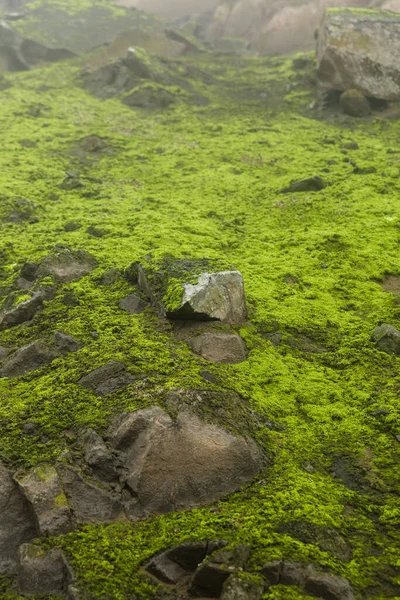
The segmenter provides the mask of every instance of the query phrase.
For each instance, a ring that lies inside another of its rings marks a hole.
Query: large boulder
[[[115,450],[120,452],[125,472],[126,484],[148,514],[179,510],[211,504],[223,496],[237,490],[261,471],[265,465],[264,456],[252,440],[236,437],[213,425],[203,423],[199,418],[188,412],[180,412],[175,423],[162,408],[152,407],[122,416],[110,435],[110,440]]]
[[[21,491],[13,480],[11,475],[7,469],[0,462],[0,512],[1,516],[0,523],[0,576],[6,575],[14,572],[17,564],[17,555],[19,546],[25,542],[31,541],[38,533],[33,516],[25,499]]]
[[[351,88],[357,89],[366,96],[390,101],[400,98],[400,15],[387,11],[376,11],[345,9],[331,9],[326,11],[319,32],[317,56],[318,66],[318,77],[320,85],[325,88],[344,91]]]
[[[68,589],[68,585],[72,578],[67,562],[62,552],[57,549],[48,550],[34,544],[27,543],[20,546],[19,553],[17,583],[20,593],[26,596],[41,595],[39,596],[55,595],[58,597],[65,597]]]

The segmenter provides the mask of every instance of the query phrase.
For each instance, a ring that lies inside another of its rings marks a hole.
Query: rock
[[[82,250],[74,251],[67,247],[55,247],[54,252],[45,259],[40,266],[39,273],[42,276],[52,275],[57,279],[63,282],[71,282],[79,279],[93,270],[97,265],[96,259],[88,253]]]
[[[112,361],[93,371],[79,380],[79,383],[83,386],[93,391],[96,396],[105,396],[125,387],[132,383],[135,379],[130,373],[126,372],[126,367],[122,362],[116,361]]]
[[[82,475],[76,469],[66,465],[59,465],[58,471],[67,497],[75,518],[79,523],[96,524],[104,524],[116,522],[123,518],[123,507],[118,498],[105,491],[105,490],[84,479]]]
[[[66,191],[70,191],[80,189],[84,187],[84,185],[79,178],[79,174],[66,173],[66,176],[63,181],[59,184],[59,188],[62,190]]]
[[[197,280],[196,284],[182,282],[176,279],[175,270],[180,270],[180,262],[184,263],[181,268],[185,270],[185,261],[175,261],[171,266],[156,272],[139,267],[138,278],[140,288],[153,302],[161,314],[173,319],[208,321],[217,320],[232,324],[241,324],[246,320],[247,316],[243,277],[239,271],[224,271],[213,273],[204,272],[200,275],[193,275]],[[193,269],[201,268],[201,264],[194,262]]]
[[[89,429],[85,432],[81,438],[84,446],[85,460],[91,469],[94,475],[99,479],[108,483],[118,481],[118,476],[113,455],[107,447],[102,438],[94,431]]]
[[[175,562],[171,560],[164,553],[152,559],[146,567],[147,572],[148,572],[162,582],[169,584],[177,584],[190,577],[190,572],[184,569]]]
[[[13,480],[7,469],[0,462],[0,512],[1,516],[0,525],[0,576],[8,575],[15,572],[17,561],[17,555],[19,546],[25,542],[29,542],[36,537],[38,532],[28,505],[21,491]]]
[[[7,347],[1,346],[0,347],[0,363],[4,361],[13,351],[13,349]]]
[[[8,71],[20,71],[29,69],[29,66],[22,52],[22,42],[23,40],[19,33],[8,23],[4,20],[0,20],[0,55],[3,63]]]
[[[261,570],[261,573],[265,578],[270,585],[277,585],[279,582],[283,564],[282,560],[276,560],[269,563],[265,564]]]
[[[122,309],[131,314],[139,314],[143,312],[149,305],[149,304],[134,294],[131,294],[121,300],[119,305]]]
[[[53,536],[65,533],[72,529],[72,516],[69,506],[56,470],[53,467],[46,466],[34,468],[27,476],[16,479],[26,498],[29,502],[36,517],[40,535],[43,536]]]
[[[301,563],[298,563],[283,561],[281,570],[279,578],[279,583],[283,585],[291,585],[301,587],[303,586],[306,580],[309,571],[309,567]]]
[[[351,586],[347,579],[336,577],[326,574],[319,574],[315,572],[308,576],[304,586],[304,590],[308,595],[326,600],[354,600],[354,595]]]
[[[302,180],[296,181],[292,181],[290,185],[280,190],[278,193],[285,193],[294,192],[292,193],[301,192],[316,192],[321,190],[325,188],[326,184],[323,179],[319,176],[315,176]]]
[[[208,560],[199,565],[193,577],[190,590],[190,594],[195,596],[214,597],[220,597],[225,582],[231,575],[239,570],[242,571],[246,566],[250,553],[250,548],[246,545],[241,545],[231,550],[220,550],[210,556]]]
[[[179,412],[176,423],[163,411],[157,407],[140,410],[122,417],[110,436],[111,443],[116,450],[123,451],[120,458],[126,472],[125,476],[127,485],[147,513],[161,513],[208,505],[225,495],[238,489],[262,470],[265,464],[263,456],[253,441],[234,436],[213,425],[205,424],[192,414],[185,412]]]
[[[75,352],[84,345],[69,335],[57,332],[50,341],[43,340],[39,340],[17,350],[0,369],[0,377],[6,377],[13,378],[42,367],[49,364],[54,360],[70,352]]]
[[[17,579],[18,588],[20,593],[27,596],[46,595],[51,595],[64,596],[67,591],[69,582],[71,577],[66,560],[63,554],[60,550],[56,549],[49,550],[30,543],[26,543],[21,546],[19,550],[19,557]]]
[[[383,324],[375,330],[372,338],[379,350],[380,350],[389,354],[394,354],[400,357],[400,332],[394,326],[387,324]]]
[[[252,579],[248,577],[239,577],[236,575],[230,575],[223,585],[222,589],[221,600],[261,600],[264,592],[264,587],[260,581]]]
[[[344,113],[351,116],[358,117],[364,117],[368,116],[371,112],[371,106],[368,100],[363,93],[358,90],[354,89],[349,89],[342,93],[340,97],[340,105]]]
[[[175,103],[176,99],[174,94],[160,85],[152,83],[154,84],[141,85],[130,94],[124,97],[123,103],[131,107],[143,108],[150,110],[165,109]]]
[[[98,153],[107,149],[107,145],[105,141],[100,137],[96,135],[89,135],[79,140],[79,147],[80,151],[87,153]]]
[[[399,65],[400,49],[400,15],[386,11],[361,11],[350,9],[335,9],[326,11],[319,31],[317,57],[319,82],[322,87],[344,91],[350,88],[356,89],[366,96],[389,101],[399,99],[400,95],[400,69]]]
[[[98,281],[98,285],[110,286],[114,284],[121,279],[121,273],[118,269],[114,268],[110,269],[104,273]]]
[[[28,321],[32,320],[36,313],[43,308],[43,298],[41,294],[36,294],[27,300],[19,304],[14,308],[2,314],[0,312],[0,331],[11,328]]]
[[[23,266],[20,272],[20,277],[30,282],[34,282],[37,277],[38,270],[39,266],[35,263],[31,262],[26,262]]]
[[[205,559],[208,554],[216,549],[211,542],[186,542],[167,551],[166,554],[168,558],[176,563],[187,572],[194,572],[202,561]],[[226,543],[222,542],[223,546]]]
[[[247,359],[247,350],[243,341],[239,336],[234,334],[214,333],[205,333],[192,339],[190,343],[193,350],[207,360],[211,362],[232,364],[241,363]]]

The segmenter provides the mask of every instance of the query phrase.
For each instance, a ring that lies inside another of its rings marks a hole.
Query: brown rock
[[[247,351],[244,343],[240,336],[234,334],[214,333],[205,333],[196,337],[191,340],[190,344],[193,350],[207,360],[211,362],[232,364],[241,363],[247,359]]]

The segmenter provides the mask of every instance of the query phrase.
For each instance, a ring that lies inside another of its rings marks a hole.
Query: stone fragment
[[[30,282],[36,281],[35,280],[37,276],[39,266],[35,263],[31,262],[26,262],[23,266],[20,273],[20,277]]]
[[[84,479],[82,475],[75,469],[66,465],[60,465],[57,469],[61,479],[65,493],[67,497],[75,518],[79,523],[102,524],[112,523],[119,520],[123,517],[123,507],[118,498],[115,497],[103,489]]]
[[[232,364],[241,363],[247,359],[247,351],[244,343],[240,336],[234,334],[214,333],[205,333],[196,337],[191,340],[190,344],[193,350],[207,360],[211,362]]]
[[[41,294],[36,294],[27,300],[19,304],[15,308],[0,314],[0,331],[14,327],[22,323],[32,320],[38,311],[42,309],[43,305],[43,298]]]
[[[285,585],[290,585],[302,587],[304,584],[308,574],[309,568],[306,564],[283,561],[279,579],[279,583]]]
[[[160,85],[154,83],[142,85],[134,89],[129,95],[125,96],[123,100],[124,104],[133,107],[142,108],[150,110],[164,109],[167,108],[176,102],[176,99],[174,94]]]
[[[360,90],[350,89],[342,93],[340,97],[340,105],[344,113],[351,116],[358,117],[364,117],[368,116],[371,112],[371,106],[368,100]]]
[[[106,482],[114,482],[118,480],[118,474],[116,469],[114,457],[100,436],[95,431],[88,429],[81,438],[84,445],[85,460],[96,477]]]
[[[21,546],[19,550],[19,559],[17,577],[17,584],[20,593],[26,596],[46,595],[51,595],[64,596],[67,591],[68,586],[71,576],[64,556],[61,551],[56,549],[48,550],[36,545],[30,543],[26,543]]]
[[[13,378],[42,367],[49,364],[54,360],[70,352],[74,352],[82,347],[82,343],[70,336],[61,332],[57,332],[50,341],[43,340],[39,340],[17,350],[2,367],[0,370],[0,377],[6,377]]]
[[[171,560],[164,553],[152,559],[146,567],[147,571],[161,581],[168,584],[177,584],[190,576],[190,573],[184,569],[175,562]]]
[[[149,304],[134,294],[131,294],[121,300],[119,305],[122,309],[131,314],[139,314],[143,312],[149,305]]]
[[[126,367],[122,362],[116,361],[111,361],[80,379],[79,383],[83,386],[93,391],[95,395],[102,397],[126,387],[134,381],[134,377],[126,371]]]
[[[20,545],[31,540],[36,537],[38,532],[28,505],[21,491],[13,480],[7,469],[0,462],[0,512],[1,516],[0,523],[0,576],[8,575],[14,573],[16,568],[18,549]]]
[[[4,361],[13,351],[12,349],[4,346],[0,346],[0,363]]]
[[[376,329],[372,337],[373,340],[378,348],[383,352],[390,354],[394,354],[400,357],[400,332],[394,326],[387,324],[383,324]]]
[[[348,580],[343,578],[333,576],[314,572],[307,577],[304,587],[304,591],[309,595],[324,600],[354,600],[354,595],[352,589]]]
[[[292,181],[289,186],[282,189],[277,193],[281,194],[286,193],[307,192],[316,192],[321,190],[325,188],[326,184],[323,179],[319,176],[314,176],[302,180],[296,181]]]
[[[186,542],[167,551],[166,554],[169,559],[176,563],[186,571],[191,572],[195,571],[200,563],[205,559],[206,555],[210,552],[209,548],[210,546],[209,542]],[[213,548],[214,551],[217,548]]]
[[[219,598],[222,592],[223,586],[234,570],[225,567],[222,565],[209,562],[199,566],[193,577],[193,578],[189,592],[191,596],[211,598]]]
[[[55,247],[54,252],[47,257],[42,263],[38,272],[42,276],[52,275],[57,279],[64,282],[68,282],[80,279],[85,275],[92,271],[97,265],[96,260],[88,252],[81,250],[74,251],[67,247]]]
[[[156,407],[137,411],[123,417],[115,430],[111,433],[110,440],[115,449],[124,450],[124,454],[120,457],[126,472],[126,484],[148,513],[161,513],[211,504],[222,496],[238,489],[262,470],[265,464],[262,453],[253,441],[234,436],[215,426],[204,423],[194,415],[187,412],[180,412],[175,424],[167,413]]]
[[[269,563],[265,564],[261,570],[261,573],[265,578],[270,585],[276,585],[279,583],[281,571],[282,571],[283,563],[281,560],[276,560]]]
[[[37,521],[40,535],[45,536],[53,536],[65,533],[72,529],[72,517],[69,505],[63,490],[56,470],[53,467],[45,466],[34,468],[27,476],[16,479],[26,498],[31,505]]]
[[[400,98],[400,69],[399,65],[400,49],[400,15],[386,11],[372,11],[352,9],[327,9],[319,31],[317,57],[318,79],[322,87],[343,91],[351,88],[359,90],[366,96],[391,101]]]
[[[230,575],[223,585],[222,589],[221,600],[261,600],[264,592],[264,587],[260,581],[251,579],[248,577],[239,577],[236,575]]]

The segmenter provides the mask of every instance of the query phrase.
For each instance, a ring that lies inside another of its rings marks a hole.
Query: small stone
[[[363,93],[358,90],[354,89],[349,89],[342,94],[340,98],[340,105],[344,113],[350,116],[357,117],[364,117],[368,116],[371,112],[371,108],[370,104],[368,100]]]
[[[184,579],[189,577],[189,573],[175,562],[171,560],[164,553],[152,559],[146,567],[146,571],[147,571],[161,581],[168,584],[175,584],[175,585]]]
[[[305,565],[301,563],[295,563],[283,561],[281,571],[279,579],[279,583],[285,585],[292,585],[301,587],[303,586],[307,576],[309,568]]]
[[[384,324],[376,329],[372,337],[373,341],[375,342],[378,349],[389,354],[394,354],[400,357],[400,332],[393,326],[388,324]]]
[[[79,230],[82,226],[79,222],[75,221],[68,221],[64,226],[64,231],[67,232],[73,232]]]
[[[90,225],[86,230],[87,231],[85,232],[94,237],[101,238],[105,236],[109,233],[109,230],[98,227],[94,225]]]
[[[63,596],[67,590],[71,577],[65,558],[61,551],[56,549],[48,550],[30,543],[21,545],[19,552],[19,560],[17,578],[17,584],[20,593],[28,596],[37,595],[43,596],[52,595]]]
[[[55,248],[54,252],[47,257],[40,266],[39,273],[42,276],[51,275],[64,282],[68,282],[78,280],[93,270],[97,265],[96,259],[88,253],[82,250],[74,251],[67,247],[60,246]]]
[[[113,455],[107,447],[102,438],[94,431],[89,429],[83,434],[82,439],[84,446],[85,460],[97,478],[107,482],[113,482],[118,481],[118,474],[115,467],[115,463]]]
[[[53,467],[45,466],[34,468],[27,476],[21,478],[17,478],[18,483],[28,501],[32,507],[36,517],[41,536],[53,536],[65,533],[72,529],[72,515],[58,475],[56,471]]]
[[[22,428],[24,434],[30,436],[36,436],[38,433],[39,429],[39,425],[36,423],[31,422],[27,422],[26,424],[25,422]]]
[[[219,382],[218,378],[212,373],[208,371],[204,370],[203,370],[201,371],[200,372],[200,376],[207,381],[214,384],[218,384]]]
[[[118,269],[114,268],[105,272],[98,281],[99,285],[110,286],[114,284],[121,279],[121,273]]]
[[[186,542],[167,551],[166,553],[169,559],[176,563],[186,571],[191,572],[195,571],[199,565],[205,558],[209,551],[209,542]]]
[[[190,345],[195,353],[199,354],[208,361],[215,363],[237,364],[243,362],[247,359],[247,350],[243,341],[239,336],[234,334],[214,333],[205,333],[194,338],[190,341]]]
[[[358,146],[357,142],[351,141],[343,144],[343,149],[350,150],[358,150],[359,148],[359,144]]]
[[[143,312],[149,305],[149,304],[134,294],[131,294],[121,300],[119,305],[122,309],[131,314],[139,314]]]
[[[354,595],[352,589],[348,580],[343,578],[333,576],[326,574],[313,573],[307,577],[304,587],[304,591],[308,594],[324,600],[354,600]]]
[[[79,383],[83,386],[93,391],[96,396],[105,396],[118,390],[126,387],[136,379],[131,374],[127,372],[124,363],[117,361],[110,361],[110,362],[95,370],[80,379]]]
[[[59,331],[54,334],[53,338],[56,346],[60,353],[64,354],[77,351],[83,347],[82,343],[71,336],[61,331]]]
[[[79,148],[83,151],[89,153],[96,153],[106,149],[107,145],[105,141],[100,137],[96,135],[89,135],[79,140]]]
[[[286,187],[277,192],[278,194],[302,192],[315,192],[320,191],[326,188],[326,184],[323,179],[319,176],[314,176],[306,179],[301,180],[297,181],[292,181],[289,186]]]
[[[193,577],[193,578],[189,592],[191,596],[197,596],[209,598],[219,598],[221,595],[224,583],[229,578],[232,573],[229,569],[225,568],[222,565],[209,562],[199,566]]]
[[[39,266],[35,263],[31,262],[26,262],[23,266],[20,273],[20,277],[30,282],[36,281],[35,280],[37,276]]]

